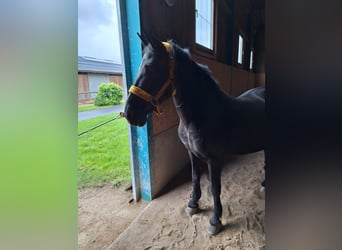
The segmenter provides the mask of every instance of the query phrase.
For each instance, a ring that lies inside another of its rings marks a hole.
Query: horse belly
[[[261,128],[260,130],[256,129],[249,129],[251,130],[247,130],[235,133],[234,137],[232,139],[231,147],[233,147],[235,152],[238,154],[244,154],[253,153],[264,149],[264,142],[265,142],[263,130]]]

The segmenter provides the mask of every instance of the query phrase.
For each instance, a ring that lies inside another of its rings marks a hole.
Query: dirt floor
[[[132,195],[131,191],[125,191],[125,187],[121,187],[117,188],[110,184],[100,188],[89,188],[79,189],[78,194],[78,249],[90,250],[104,249],[112,243],[130,224],[143,208],[147,206],[148,202],[141,200],[143,201],[136,202],[132,201]]]
[[[209,236],[206,232],[213,206],[207,172],[203,173],[201,181],[202,197],[199,203],[202,212],[190,217],[184,212],[191,190],[191,183],[189,171],[187,170],[167,187],[159,197],[150,202],[142,201],[129,203],[133,194],[121,188],[115,188],[108,186],[101,188],[79,190],[79,249],[196,249],[265,249],[264,223],[265,211],[265,202],[263,193],[260,193],[260,184],[264,177],[264,155],[263,152],[233,158],[224,168],[222,172],[222,190],[221,197],[223,209],[222,221],[223,225],[222,231],[217,236]]]

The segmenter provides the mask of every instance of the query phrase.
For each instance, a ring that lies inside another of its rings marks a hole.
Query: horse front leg
[[[216,163],[209,162],[208,167],[209,171],[209,175],[211,186],[211,191],[213,196],[214,204],[214,211],[212,216],[210,219],[210,224],[208,228],[207,227],[207,231],[210,235],[214,235],[216,234],[221,230],[222,224],[220,219],[222,215],[222,206],[220,198],[221,190],[221,166],[218,164],[214,164]]]
[[[201,176],[201,172],[200,168],[201,164],[200,160],[192,153],[189,150],[189,155],[191,163],[192,169],[192,192],[188,206],[186,209],[186,213],[191,216],[192,215],[198,212],[199,210],[198,202],[201,196],[200,180]]]

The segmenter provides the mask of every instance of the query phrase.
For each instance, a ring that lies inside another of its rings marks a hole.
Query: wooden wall
[[[194,31],[195,24],[195,0],[176,1],[174,6],[170,7],[166,4],[164,0],[140,0],[141,24],[141,30],[148,34],[152,34],[162,40],[172,39],[176,40],[177,43],[183,47],[190,47],[194,44],[195,30]]]
[[[88,77],[86,73],[79,73],[78,76],[78,101],[80,102],[82,101],[86,101],[90,99],[90,94],[86,92],[89,92],[89,88]]]
[[[250,73],[263,73],[265,70],[264,19],[263,21],[264,5],[264,0],[214,0],[215,8],[215,48],[213,54],[204,53],[195,43],[195,0],[180,1],[176,1],[174,6],[170,7],[166,4],[164,0],[140,0],[141,18],[141,30],[146,33],[152,34],[161,40],[174,39],[180,46],[189,48],[194,58],[201,63],[208,65],[216,78],[227,92],[234,95],[255,86],[265,84],[261,82],[264,78],[258,77],[258,82],[253,81],[257,78]],[[237,64],[238,40],[238,33],[242,33],[246,41],[243,65]],[[249,70],[250,49],[254,49],[254,71]],[[244,70],[240,71],[227,70],[226,66],[230,66]],[[236,74],[232,78],[232,72]],[[244,84],[243,80],[249,81]],[[233,93],[229,92],[234,89]]]
[[[110,82],[113,82],[121,86],[122,88],[123,86],[123,84],[122,75],[114,75],[112,74],[108,77],[110,78]]]

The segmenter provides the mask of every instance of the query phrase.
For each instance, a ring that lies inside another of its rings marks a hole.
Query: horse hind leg
[[[189,150],[189,154],[192,168],[192,193],[190,199],[190,200],[186,209],[186,213],[190,216],[199,212],[199,209],[198,202],[201,196],[200,180],[201,176],[201,172],[200,167],[201,163],[199,159],[192,153]]]
[[[264,150],[264,155],[265,159],[264,164],[264,177],[265,175],[264,179],[261,183],[261,184],[258,189],[253,192],[261,199],[265,199],[265,195],[266,179],[266,164],[267,150]]]
[[[271,154],[270,149],[264,149],[264,179],[261,185],[265,188],[266,188],[266,178],[267,172],[268,174],[270,170],[270,166],[269,162],[271,161]]]
[[[209,176],[211,185],[211,189],[214,201],[214,211],[212,216],[210,219],[210,224],[207,229],[207,231],[210,235],[214,235],[220,232],[222,225],[222,223],[220,219],[222,215],[222,206],[220,198],[221,190],[221,166],[218,164],[209,163],[208,165],[209,171]]]

